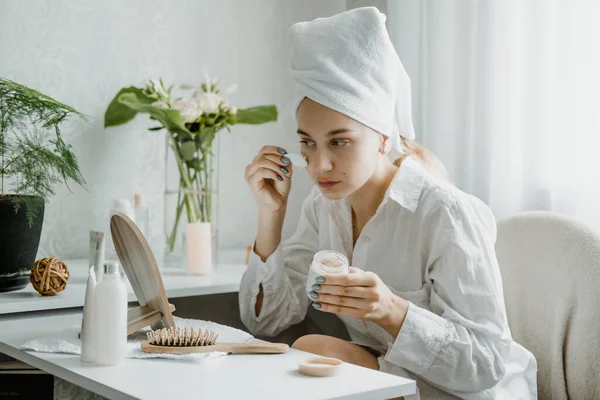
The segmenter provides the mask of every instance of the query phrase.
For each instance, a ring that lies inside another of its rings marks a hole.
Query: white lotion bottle
[[[104,273],[102,279],[96,289],[96,303],[95,340],[95,359],[96,363],[104,365],[118,365],[124,360],[126,353],[127,331],[127,289],[121,274],[121,265],[117,262],[108,262],[104,264]]]
[[[96,294],[96,276],[93,264],[89,270],[89,274],[86,288],[81,331],[81,362],[95,362],[95,320],[96,312],[95,308]]]

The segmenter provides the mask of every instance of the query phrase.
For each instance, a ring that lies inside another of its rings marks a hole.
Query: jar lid
[[[342,362],[341,360],[334,358],[321,357],[317,358],[314,358],[304,361],[299,364],[299,372],[305,375],[319,377],[323,377],[332,376],[338,373],[340,369]]]

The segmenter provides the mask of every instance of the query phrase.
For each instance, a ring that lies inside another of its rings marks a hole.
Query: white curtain
[[[549,210],[574,216],[600,229],[600,0],[388,0],[388,29],[399,54],[413,81],[414,118],[418,141],[430,148],[443,162],[457,186],[489,203],[497,218],[528,210]]]

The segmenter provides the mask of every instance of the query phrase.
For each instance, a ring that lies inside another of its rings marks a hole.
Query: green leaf
[[[262,124],[270,122],[276,121],[278,116],[278,111],[276,105],[268,105],[266,106],[260,106],[243,109],[238,110],[236,116],[236,124]]]
[[[132,120],[136,116],[137,112],[136,110],[119,101],[122,95],[127,94],[131,94],[135,99],[135,103],[146,104],[151,104],[153,100],[144,95],[141,89],[132,86],[127,88],[122,88],[112,100],[109,105],[105,113],[104,120],[104,126],[107,127],[122,125]]]
[[[180,131],[187,132],[189,133],[182,120],[178,110],[170,109],[154,106],[143,101],[140,101],[136,94],[132,93],[125,93],[118,96],[118,101],[125,106],[137,112],[148,113],[151,117],[164,125],[167,130],[175,132]]]
[[[188,161],[193,160],[196,152],[196,145],[195,145],[194,141],[188,141],[181,144],[180,149],[181,156],[184,161]]]
[[[32,102],[37,102],[37,104],[41,106],[46,105],[50,109],[67,111],[60,114],[66,114],[71,113],[85,118],[86,116],[73,108],[54,99],[38,91],[13,81],[5,78],[0,78],[0,86],[9,90],[13,93],[18,93],[18,95],[11,98],[10,101],[23,101],[24,98],[28,98]],[[54,119],[50,119],[46,114],[42,119],[45,123],[43,127],[47,128],[53,125]]]

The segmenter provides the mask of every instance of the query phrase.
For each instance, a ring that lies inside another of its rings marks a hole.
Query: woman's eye
[[[341,140],[334,140],[331,142],[334,147],[342,147],[347,144],[347,141]]]
[[[303,140],[299,142],[305,147],[310,147],[314,145],[314,142],[309,140]]]

